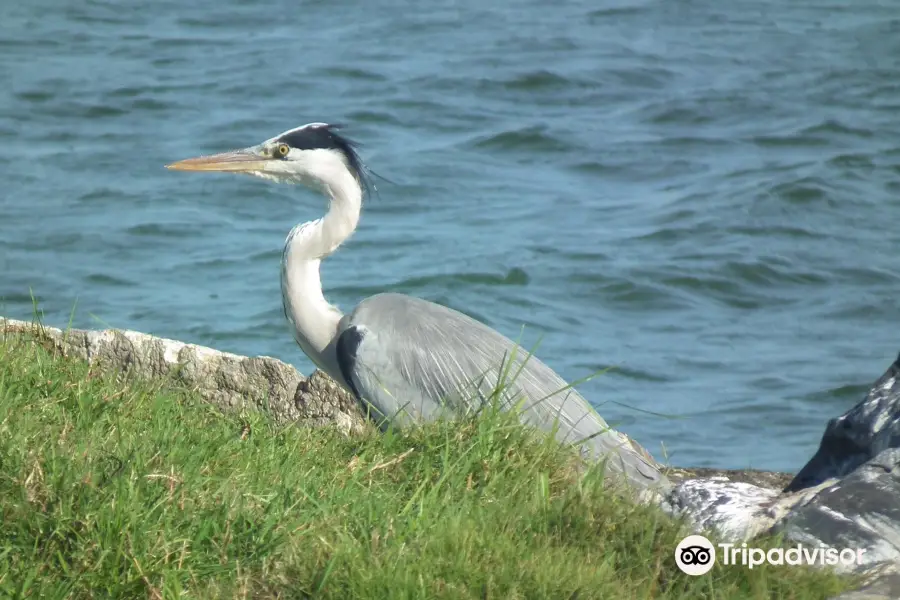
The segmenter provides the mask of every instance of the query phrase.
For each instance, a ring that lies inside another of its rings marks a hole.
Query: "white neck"
[[[349,171],[343,171],[321,187],[330,201],[329,210],[323,218],[298,225],[288,235],[283,255],[281,284],[285,315],[293,327],[295,339],[305,353],[317,366],[346,388],[346,383],[337,364],[334,348],[339,322],[343,315],[338,308],[328,303],[323,294],[319,270],[321,260],[331,254],[354,232],[359,220],[362,198],[362,190],[358,182]]]

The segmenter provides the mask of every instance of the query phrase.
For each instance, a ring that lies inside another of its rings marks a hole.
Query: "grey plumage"
[[[498,387],[502,390],[501,406],[522,408],[524,422],[548,431],[555,428],[559,441],[571,443],[584,442],[583,447],[596,459],[610,455],[609,471],[626,473],[629,480],[641,487],[660,481],[660,475],[651,458],[635,451],[628,438],[610,427],[579,393],[547,366],[521,346],[480,322],[452,309],[417,298],[393,293],[382,293],[363,300],[354,311],[341,320],[338,346],[345,338],[354,338],[353,352],[338,352],[338,360],[342,373],[361,401],[392,422],[404,424],[465,415],[478,411]]]

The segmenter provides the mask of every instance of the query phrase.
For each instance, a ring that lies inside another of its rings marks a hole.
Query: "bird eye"
[[[286,144],[281,144],[276,147],[276,155],[279,157],[286,157],[290,151],[290,147]]]

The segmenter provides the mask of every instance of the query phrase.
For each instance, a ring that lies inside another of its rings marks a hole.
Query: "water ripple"
[[[550,134],[543,127],[530,127],[512,131],[505,131],[480,139],[473,144],[475,148],[487,150],[502,150],[526,153],[527,152],[565,152],[571,149],[570,144]]]
[[[499,83],[505,88],[512,91],[530,92],[549,91],[563,89],[573,85],[574,81],[556,73],[545,70],[537,70],[519,75],[511,79]]]

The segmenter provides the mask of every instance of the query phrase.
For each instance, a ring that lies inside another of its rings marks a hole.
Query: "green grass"
[[[0,337],[0,596],[55,598],[69,597],[166,598],[172,597],[477,598],[825,598],[847,586],[831,574],[792,567],[715,567],[710,574],[692,579],[677,570],[672,552],[684,533],[655,508],[634,505],[604,490],[599,470],[577,477],[573,453],[513,422],[507,415],[489,414],[459,424],[437,424],[404,433],[375,431],[350,439],[333,429],[275,428],[261,414],[225,415],[183,390],[165,383],[131,382],[97,372],[81,361],[60,357],[23,336]]]

